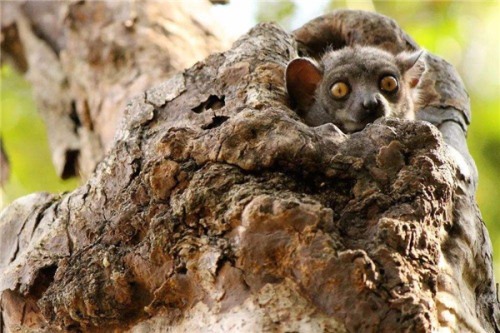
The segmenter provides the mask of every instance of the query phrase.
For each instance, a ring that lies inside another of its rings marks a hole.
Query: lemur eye
[[[330,90],[332,95],[335,99],[340,99],[344,97],[349,94],[350,90],[349,86],[346,83],[342,82],[337,82],[332,86]]]
[[[380,89],[387,92],[393,92],[397,91],[398,87],[398,82],[396,78],[392,76],[389,75],[384,77],[380,80]]]

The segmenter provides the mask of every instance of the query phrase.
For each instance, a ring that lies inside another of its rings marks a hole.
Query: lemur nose
[[[380,107],[380,101],[375,97],[377,96],[372,96],[365,99],[362,104],[363,108],[369,112],[370,113],[376,112]]]

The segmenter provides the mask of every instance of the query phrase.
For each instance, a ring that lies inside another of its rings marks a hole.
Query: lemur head
[[[291,61],[287,67],[286,74],[286,82],[288,94],[299,111],[310,125],[317,125],[328,122],[332,122],[346,132],[353,132],[361,130],[368,124],[381,117],[394,117],[410,119],[414,119],[414,103],[418,97],[416,88],[420,78],[425,69],[425,63],[421,59],[422,51],[410,53],[405,52],[395,55],[374,47],[362,46],[355,46],[327,52],[322,58],[319,64],[309,58],[298,58]]]

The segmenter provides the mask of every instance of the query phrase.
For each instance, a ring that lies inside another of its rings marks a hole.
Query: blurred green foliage
[[[5,150],[9,159],[11,173],[9,180],[6,185],[2,187],[0,194],[0,208],[19,197],[36,191],[60,192],[76,188],[78,181],[75,179],[64,181],[58,178],[52,165],[45,126],[36,109],[30,86],[22,77],[7,66],[2,66],[0,76],[0,136],[3,141]]]
[[[296,11],[297,7],[293,1],[287,0],[283,0],[281,1],[272,1],[262,2],[260,6],[258,6],[257,11],[256,18],[258,22],[279,21],[284,27],[289,25],[293,15]]]

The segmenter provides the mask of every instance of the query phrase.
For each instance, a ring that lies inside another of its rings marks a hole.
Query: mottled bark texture
[[[273,24],[261,24],[239,39],[228,52],[213,55],[129,102],[113,147],[86,184],[71,193],[62,195],[36,194],[18,200],[1,214],[1,277],[3,325],[9,329],[39,329],[46,332],[65,331],[198,332],[492,332],[498,329],[498,307],[492,270],[491,245],[474,200],[473,173],[434,125],[420,121],[383,119],[348,137],[329,124],[313,128],[305,125],[289,107],[283,80],[285,65],[298,54],[295,38]],[[364,12],[339,12],[318,22],[336,21],[339,27],[313,24],[294,34],[304,47],[308,47],[301,34],[335,28],[338,34],[371,36],[376,33],[390,45],[407,38],[388,18]],[[468,111],[468,100],[454,70],[441,60],[436,58],[436,70],[427,72],[429,88],[442,98],[432,99],[432,108]],[[369,20],[388,25],[385,30],[362,30]],[[359,22],[346,30],[350,22]]]
[[[7,61],[23,72],[32,85],[38,110],[46,123],[53,162],[60,177],[65,178],[77,175],[87,178],[112,145],[115,132],[128,100],[142,91],[167,79],[172,74],[192,65],[210,54],[227,48],[229,44],[217,30],[209,14],[210,3],[206,0],[174,1],[149,1],[1,1],[1,39],[2,61]]]

